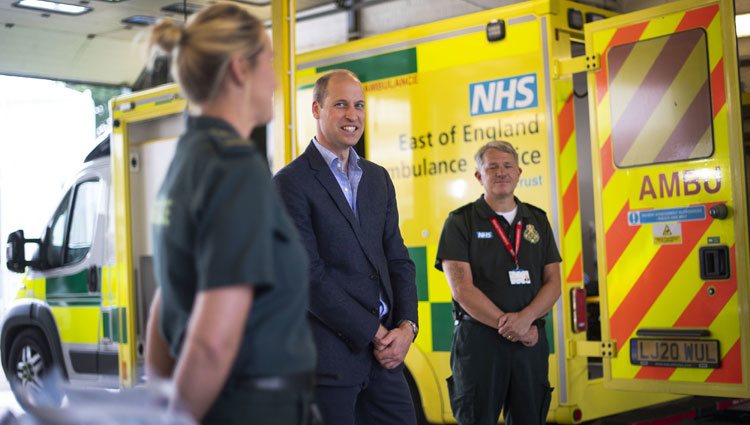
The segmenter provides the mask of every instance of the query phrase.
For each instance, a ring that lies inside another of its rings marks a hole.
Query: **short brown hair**
[[[331,78],[336,75],[344,75],[349,76],[361,84],[359,79],[356,74],[348,70],[344,69],[337,69],[329,72],[320,77],[316,82],[313,89],[313,101],[318,103],[322,105],[324,100],[327,95],[328,84]]]
[[[483,157],[487,150],[492,149],[507,153],[512,155],[517,165],[519,160],[517,152],[513,146],[509,142],[505,141],[491,141],[480,147],[476,154],[474,158],[476,162],[476,166],[477,170],[481,169],[484,163],[484,157]]]
[[[248,58],[253,67],[258,54],[263,50],[262,22],[243,8],[229,3],[217,3],[206,8],[190,18],[185,26],[171,19],[162,20],[153,28],[150,45],[153,51],[157,46],[161,52],[172,55],[172,75],[192,102],[200,104],[212,99],[216,94],[219,86],[224,77],[232,55],[240,51]]]

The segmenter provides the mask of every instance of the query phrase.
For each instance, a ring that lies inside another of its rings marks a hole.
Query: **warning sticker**
[[[653,224],[652,230],[653,232],[654,244],[658,245],[677,244],[683,244],[681,223],[677,222],[673,222],[671,223],[659,223]]]
[[[684,221],[697,221],[706,219],[706,211],[704,206],[690,206],[686,207],[646,210],[631,210],[628,214],[628,226],[639,226],[645,224]]]

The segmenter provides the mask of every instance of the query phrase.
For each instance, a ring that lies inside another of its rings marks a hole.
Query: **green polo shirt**
[[[198,292],[237,284],[250,285],[255,288],[255,297],[244,328],[242,343],[231,373],[235,376],[258,376],[281,375],[314,370],[315,350],[307,315],[309,294],[307,256],[293,223],[288,216],[270,179],[271,175],[266,162],[250,141],[241,138],[229,124],[221,120],[205,117],[189,118],[187,130],[179,140],[175,155],[159,192],[152,216],[155,273],[162,292],[161,330],[175,358],[179,357],[194,300]]]
[[[508,233],[513,247],[515,247],[515,226],[518,221],[522,220],[521,242],[518,254],[519,267],[529,271],[532,284],[518,285],[511,285],[508,272],[516,267],[513,258],[492,226],[490,219],[498,216],[481,197],[475,201],[451,212],[445,223],[439,242],[435,267],[442,271],[442,260],[452,260],[470,263],[474,285],[480,290],[497,306],[505,312],[517,312],[529,305],[539,291],[543,283],[543,271],[545,265],[560,262],[561,258],[555,242],[551,227],[544,211],[532,205],[523,203],[516,198],[517,213]]]

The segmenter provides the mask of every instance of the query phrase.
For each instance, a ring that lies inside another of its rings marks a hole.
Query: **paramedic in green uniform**
[[[194,16],[184,28],[172,21],[164,21],[153,28],[153,42],[167,52],[176,50],[172,68],[185,95],[201,112],[189,119],[159,193],[152,214],[155,275],[160,286],[151,308],[147,332],[146,363],[149,378],[173,378],[176,389],[172,407],[185,409],[202,424],[307,424],[312,396],[315,350],[307,318],[308,296],[307,256],[295,228],[272,185],[267,162],[248,138],[253,128],[272,120],[272,96],[275,86],[271,46],[262,23],[239,6],[217,3]]]
[[[485,191],[479,199],[450,213],[445,223],[438,247],[436,267],[445,272],[453,296],[456,323],[451,352],[452,376],[447,380],[453,412],[460,425],[496,425],[502,408],[507,423],[518,425],[544,424],[549,406],[551,391],[548,379],[548,346],[541,318],[550,310],[561,294],[560,257],[551,227],[543,210],[521,201],[513,195],[521,173],[516,151],[508,142],[493,141],[480,148],[475,157],[477,168],[475,175]]]

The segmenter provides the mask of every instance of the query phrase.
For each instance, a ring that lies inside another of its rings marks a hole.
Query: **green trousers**
[[[466,321],[459,321],[454,332],[451,353],[451,367],[453,375],[447,380],[452,409],[459,425],[496,425],[502,409],[507,424],[517,425],[545,425],[551,398],[551,390],[548,378],[548,347],[543,328],[539,329],[539,341],[534,347],[526,347],[517,342],[513,343],[499,336],[496,330],[476,322]]]
[[[267,424],[284,425],[308,425],[310,418],[310,409],[313,399],[312,390],[292,390],[266,391],[238,388],[225,388],[200,424],[205,425],[263,425]]]

